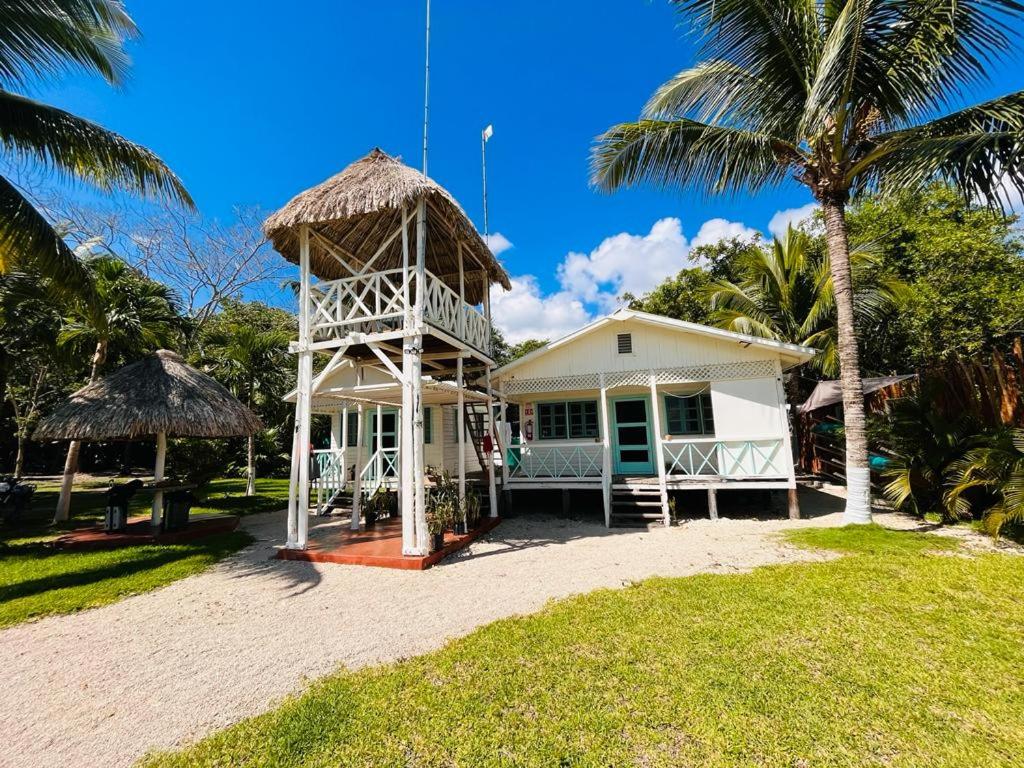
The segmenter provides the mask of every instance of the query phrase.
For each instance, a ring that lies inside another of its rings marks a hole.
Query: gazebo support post
[[[156,436],[156,456],[154,472],[154,483],[158,485],[164,478],[167,445],[166,432],[159,432]],[[163,505],[163,490],[154,490],[151,512],[151,524],[154,529],[159,528],[162,519]]]
[[[406,339],[411,346],[411,369],[409,373],[412,380],[413,408],[412,412],[413,484],[412,490],[415,498],[415,555],[428,555],[430,547],[426,515],[423,439],[424,435],[422,393],[422,333],[425,327],[424,310],[426,287],[426,245],[427,229],[425,197],[421,196],[417,202],[416,217],[416,289],[413,316],[416,334]]]
[[[296,403],[298,461],[298,486],[296,495],[296,533],[295,548],[305,549],[307,545],[308,529],[310,467],[310,415],[312,376],[312,359],[310,326],[311,320],[309,245],[309,227],[301,224],[299,232],[300,250],[300,328],[298,377],[298,387]]]

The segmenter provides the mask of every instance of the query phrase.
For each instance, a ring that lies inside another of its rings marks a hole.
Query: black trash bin
[[[169,492],[164,494],[163,523],[163,530],[168,531],[182,530],[188,526],[190,510],[195,501],[195,497],[189,490]]]
[[[109,533],[116,532],[123,532],[127,530],[128,511],[130,500],[143,484],[141,480],[136,479],[124,484],[112,486],[108,492],[104,531]]]

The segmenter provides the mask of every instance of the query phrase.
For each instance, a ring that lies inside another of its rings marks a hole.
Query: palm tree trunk
[[[81,444],[79,440],[72,440],[69,444],[61,487],[53,522],[55,523],[66,522],[70,516],[70,502],[74,479],[78,469],[78,463]],[[97,380],[100,368],[105,361],[107,350],[107,339],[101,339],[97,343],[92,360],[89,384]]]
[[[255,496],[255,435],[249,435],[248,440],[247,471],[247,477],[246,496]]]
[[[863,388],[860,372],[859,355],[854,318],[852,277],[850,268],[848,233],[844,215],[845,202],[823,199],[822,204],[825,222],[826,237],[836,305],[840,375],[843,395],[846,454],[847,499],[844,520],[847,523],[871,523],[870,480]]]

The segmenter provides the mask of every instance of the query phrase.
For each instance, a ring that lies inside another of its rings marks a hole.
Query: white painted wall
[[[786,428],[781,422],[779,395],[779,390],[775,377],[729,381],[715,381],[711,383],[711,394],[716,436],[725,439],[783,435]]]

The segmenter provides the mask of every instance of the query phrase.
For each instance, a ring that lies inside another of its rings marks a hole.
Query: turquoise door
[[[611,402],[613,427],[612,432],[613,470],[616,474],[652,475],[656,471],[651,442],[650,415],[649,400],[643,397],[624,397],[615,399]]]

